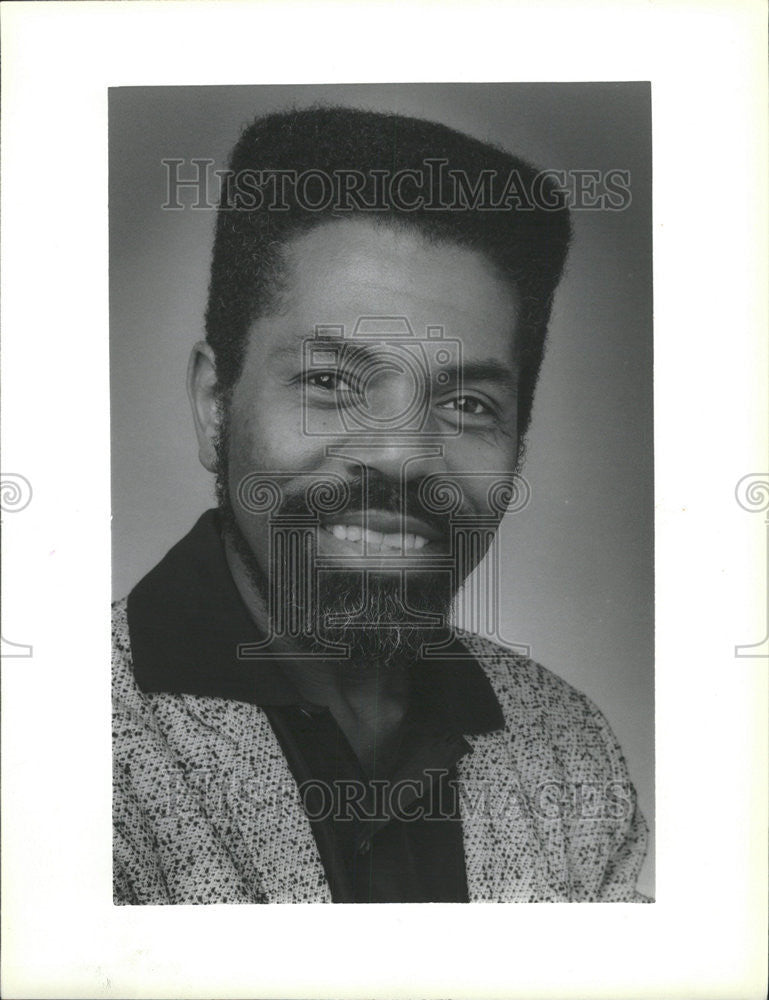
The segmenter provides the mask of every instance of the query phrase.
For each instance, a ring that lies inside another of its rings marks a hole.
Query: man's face
[[[429,243],[418,233],[356,220],[324,224],[289,243],[287,281],[280,311],[254,322],[241,376],[234,390],[228,415],[226,485],[242,548],[262,581],[275,579],[276,559],[286,561],[287,551],[274,548],[275,510],[262,514],[244,500],[243,484],[275,481],[280,495],[278,514],[307,516],[307,487],[325,477],[349,487],[346,499],[319,514],[316,560],[329,567],[319,579],[321,609],[350,612],[351,577],[376,593],[401,594],[409,608],[442,612],[461,581],[457,575],[457,515],[467,531],[476,517],[487,526],[495,519],[487,498],[493,478],[515,470],[518,452],[515,349],[516,302],[514,294],[481,253],[454,245]],[[435,476],[458,484],[461,494],[453,528]],[[487,541],[464,556],[462,576],[471,570],[488,545]],[[390,601],[374,605],[374,625],[387,627],[381,616],[395,613]],[[431,481],[439,492],[424,489]]]

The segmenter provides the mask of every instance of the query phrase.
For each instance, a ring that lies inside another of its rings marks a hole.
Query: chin
[[[379,664],[406,665],[417,660],[424,644],[440,641],[449,631],[453,595],[445,577],[426,572],[407,575],[405,587],[401,573],[369,573],[365,575],[352,572],[328,574],[327,585],[320,583],[314,619],[317,625],[311,644],[316,651],[332,644],[345,647],[347,659],[362,666]]]

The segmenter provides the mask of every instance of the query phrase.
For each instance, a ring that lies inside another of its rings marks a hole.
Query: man
[[[219,206],[204,342],[193,349],[187,378],[202,464],[216,476],[218,503],[114,611],[114,898],[119,903],[301,902],[633,901],[647,834],[619,748],[604,718],[584,697],[536,663],[450,625],[451,599],[491,546],[504,508],[522,486],[517,474],[553,300],[571,234],[563,198],[546,176],[502,151],[436,124],[398,116],[329,108],[269,115],[246,129],[232,155]]]

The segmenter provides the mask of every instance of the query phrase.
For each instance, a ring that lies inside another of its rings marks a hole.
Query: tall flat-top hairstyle
[[[516,350],[520,373],[518,408],[519,433],[523,435],[528,427],[554,293],[562,272],[570,237],[569,215],[564,196],[547,175],[505,151],[437,123],[392,114],[333,107],[318,107],[272,114],[258,119],[244,130],[232,154],[218,212],[206,321],[207,338],[215,354],[219,392],[226,398],[240,377],[250,325],[279,308],[286,278],[284,253],[285,243],[316,226],[358,215],[380,225],[413,228],[432,241],[459,245],[479,251],[515,290],[519,304]]]

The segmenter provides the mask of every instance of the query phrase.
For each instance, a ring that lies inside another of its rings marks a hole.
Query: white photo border
[[[760,2],[583,3],[192,3],[6,3],[1,12],[4,42],[2,144],[3,476],[20,474],[31,488],[30,502],[6,517],[3,632],[22,652],[3,656],[2,995],[22,997],[551,997],[760,996],[764,994],[767,657],[734,655],[766,628],[766,531],[762,515],[739,505],[734,489],[746,474],[767,475],[767,150],[765,8]],[[109,86],[381,82],[651,81],[654,136],[656,589],[657,902],[651,906],[430,906],[114,907],[111,900],[108,603],[110,591],[107,186],[107,95]]]

